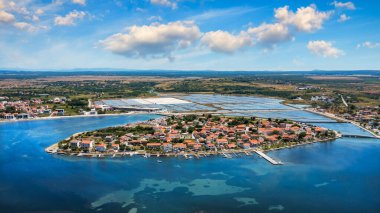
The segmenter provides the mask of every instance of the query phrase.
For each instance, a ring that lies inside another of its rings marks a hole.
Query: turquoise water
[[[0,212],[132,212],[316,212],[380,212],[380,140],[343,138],[333,142],[314,144],[296,148],[270,152],[269,155],[284,162],[284,166],[274,166],[255,155],[238,157],[230,159],[215,157],[187,160],[176,158],[164,158],[162,163],[157,163],[155,158],[130,157],[114,159],[96,159],[49,155],[44,152],[45,147],[76,132],[121,124],[146,120],[157,117],[153,115],[132,115],[128,116],[74,118],[55,120],[47,120],[7,123],[0,123]],[[325,124],[332,128],[350,131],[359,131],[356,127],[337,124]]]

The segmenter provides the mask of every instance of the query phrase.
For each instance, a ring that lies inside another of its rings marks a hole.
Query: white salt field
[[[268,118],[289,119],[307,123],[311,123],[329,128],[330,122],[333,122],[334,127],[340,132],[344,134],[353,134],[363,136],[370,136],[369,133],[359,128],[352,128],[352,124],[338,124],[333,120],[329,118],[303,110],[304,105],[296,106],[290,106],[282,104],[280,99],[267,98],[263,97],[245,96],[220,95],[202,94],[192,94],[190,95],[179,95],[171,97],[163,97],[140,99],[129,99],[105,100],[96,102],[96,104],[105,104],[115,108],[124,108],[128,110],[149,109],[154,109],[154,113],[159,111],[177,113],[206,112],[212,112],[232,116],[245,116],[249,117],[253,116],[257,117]]]
[[[220,95],[198,94],[190,94],[192,95],[169,97],[148,98],[142,99],[143,98],[131,99],[126,99],[104,100],[95,102],[96,105],[107,105],[114,108],[137,108],[141,107],[146,108],[152,108],[174,112],[208,111],[225,110],[231,111],[252,110],[294,110],[294,107],[287,106],[280,103],[282,100],[270,98],[266,98],[250,96],[240,96]]]
[[[201,94],[191,94],[189,95],[178,95],[171,97],[144,98],[127,99],[107,100],[97,101],[96,104],[101,105],[107,105],[117,109],[126,108],[129,110],[146,108],[144,109],[152,109],[176,113],[177,112],[206,112],[210,111],[235,116],[250,116],[278,118],[283,118],[295,120],[303,122],[329,122],[334,121],[329,118],[301,110],[307,105],[287,105],[281,104],[282,100],[273,98],[249,96],[225,95]]]
[[[217,109],[210,107],[190,102],[190,101],[178,99],[179,98],[148,98],[144,99],[138,98],[140,99],[126,99],[104,100],[95,102],[96,105],[107,105],[113,108],[119,109],[122,108],[131,108],[142,109],[140,108],[153,109],[164,110],[174,112],[179,112],[202,111],[211,111]]]

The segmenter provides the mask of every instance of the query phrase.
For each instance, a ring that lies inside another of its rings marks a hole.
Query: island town
[[[145,157],[154,156],[182,156],[186,158],[198,157],[203,157],[211,155],[222,155],[223,157],[230,158],[237,154],[245,154],[249,155],[253,152],[258,152],[263,154],[262,151],[285,148],[317,142],[329,141],[338,138],[339,134],[332,130],[320,127],[284,119],[265,119],[253,117],[232,117],[207,114],[200,115],[192,114],[187,115],[167,116],[145,122],[114,127],[110,127],[93,131],[78,133],[47,148],[46,152],[76,156],[98,157],[113,156],[111,157],[139,154]]]

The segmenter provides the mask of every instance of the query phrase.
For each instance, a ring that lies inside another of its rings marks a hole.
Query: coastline
[[[88,115],[76,115],[64,116],[46,117],[39,117],[27,119],[23,119],[7,120],[0,120],[0,123],[4,123],[21,122],[33,121],[44,120],[63,119],[77,118],[96,117],[116,116],[134,115],[141,114],[161,114],[159,113],[141,112],[135,111],[133,112],[122,113],[114,114],[106,114]]]
[[[188,152],[183,151],[178,153],[148,153],[144,150],[133,151],[115,152],[106,152],[84,153],[74,153],[58,152],[58,142],[53,144],[45,149],[46,153],[53,154],[62,155],[72,157],[81,157],[102,158],[111,157],[111,158],[128,156],[132,157],[136,155],[142,156],[147,158],[153,156],[158,158],[161,157],[184,157],[185,159],[189,159],[193,156],[198,159],[204,157],[215,156],[219,155],[226,158],[232,158],[231,155],[244,154],[248,156],[252,155],[254,151],[255,152],[261,152],[265,153],[278,150],[295,148],[301,146],[309,145],[321,142],[321,143],[334,141],[342,137],[342,136],[334,130],[337,136],[335,138],[331,138],[295,144],[276,148],[265,149],[265,150],[259,148],[239,149],[230,149],[214,151],[202,151],[196,152],[192,151]],[[85,132],[78,132],[65,139],[67,139]],[[278,162],[273,165],[280,165],[284,164],[280,161],[276,161]]]

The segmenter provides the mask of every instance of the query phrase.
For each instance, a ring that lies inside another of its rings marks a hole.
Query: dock
[[[274,165],[282,165],[284,164],[280,161],[277,161],[267,155],[261,151],[257,150],[255,150],[255,152],[266,160],[268,161]]]

